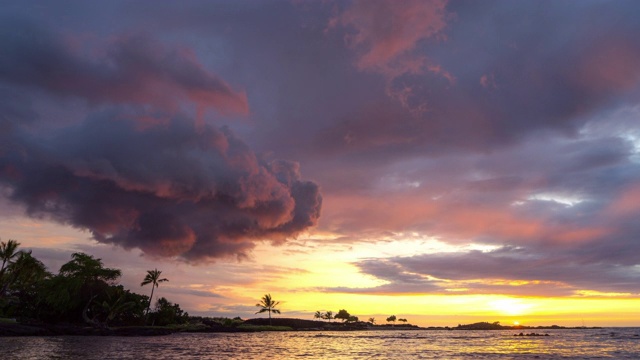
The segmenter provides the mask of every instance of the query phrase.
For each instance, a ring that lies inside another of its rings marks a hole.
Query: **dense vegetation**
[[[116,284],[121,275],[121,270],[105,267],[101,260],[81,252],[72,254],[70,261],[62,265],[57,274],[49,272],[41,261],[32,256],[31,251],[19,250],[19,243],[13,239],[0,243],[0,317],[15,318],[22,322],[89,324],[95,327],[180,324],[188,321],[188,315],[179,306],[162,297],[155,302],[155,306],[151,310],[151,297],[134,293]],[[159,283],[168,280],[160,278],[160,272],[156,269],[148,272],[141,285],[152,284],[152,291]]]

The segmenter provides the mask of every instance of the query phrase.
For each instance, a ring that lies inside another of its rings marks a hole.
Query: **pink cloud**
[[[339,23],[343,26],[353,28],[354,32],[345,36],[345,40],[349,46],[358,49],[360,53],[357,65],[360,70],[375,70],[385,72],[390,71],[396,64],[408,72],[416,71],[416,62],[402,59],[404,55],[415,49],[419,41],[439,35],[446,25],[446,0],[420,1],[415,0],[405,1],[367,1],[357,0],[352,5],[329,24]]]
[[[632,186],[627,187],[629,188],[623,190],[611,203],[606,212],[611,216],[616,217],[624,217],[636,214],[640,209],[640,184]]]
[[[440,237],[444,240],[450,242],[464,242],[479,236],[493,236],[523,241],[535,239],[546,233],[544,223],[539,219],[521,217],[498,207],[493,207],[468,204],[457,204],[451,201],[439,200],[426,201],[424,194],[420,196],[414,193],[401,195],[372,197],[366,195],[360,196],[356,195],[327,198],[325,204],[326,215],[323,220],[346,229],[354,228],[359,229],[385,229],[389,231],[401,231],[413,228],[426,228],[426,234]]]
[[[581,86],[595,93],[607,93],[628,90],[637,86],[640,81],[640,70],[637,65],[640,61],[640,52],[634,44],[635,39],[613,39],[608,36],[605,40],[596,41],[588,47],[588,53],[581,60],[577,67],[576,77],[575,81]]]
[[[66,39],[45,29],[18,23],[17,36],[7,37],[5,46],[7,54],[3,65],[7,70],[4,80],[14,84],[33,87],[58,95],[82,98],[93,104],[105,103],[151,105],[160,109],[174,111],[178,109],[186,102],[197,106],[199,113],[212,109],[223,114],[248,114],[249,108],[246,93],[233,87],[200,63],[192,49],[176,46],[166,46],[146,36],[121,35],[105,42],[91,37]],[[91,46],[80,46],[83,41],[91,42]]]
[[[485,74],[481,76],[480,81],[481,86],[486,89],[496,89],[497,87],[495,80],[495,77],[493,73],[489,74]]]
[[[413,103],[411,89],[402,84],[393,84],[394,80],[406,74],[419,75],[429,72],[445,79],[450,84],[455,83],[455,77],[440,65],[435,63],[426,56],[424,52],[419,50],[420,43],[429,39],[445,37],[442,32],[447,25],[448,15],[446,11],[447,0],[438,0],[422,1],[418,0],[398,1],[388,1],[378,0],[370,1],[356,0],[343,12],[329,20],[328,30],[340,26],[346,29],[344,40],[348,47],[357,53],[356,66],[360,71],[370,71],[383,74],[387,82],[387,95],[399,102],[415,116],[423,114],[427,109],[427,104],[423,102]]]
[[[170,106],[176,106],[176,99],[189,100],[202,109],[214,109],[225,114],[237,113],[244,114],[249,112],[246,92],[233,90],[230,85],[216,75],[206,69],[198,60],[192,50],[181,47],[175,48],[167,47],[143,37],[121,36],[110,45],[107,55],[109,61],[116,65],[116,81],[103,88],[105,97],[117,101],[127,102],[132,100],[163,107]]]

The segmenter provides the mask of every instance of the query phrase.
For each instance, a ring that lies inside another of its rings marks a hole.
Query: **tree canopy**
[[[349,312],[344,309],[342,309],[338,311],[338,313],[333,317],[336,319],[340,319],[344,322],[348,321],[351,315],[350,316]]]
[[[256,306],[262,308],[255,314],[267,312],[269,313],[269,322],[271,326],[271,313],[281,314],[280,310],[275,308],[281,303],[278,301],[274,301],[271,296],[270,294],[265,294],[261,299],[261,301],[254,306]]]
[[[0,243],[1,270],[0,285],[0,316],[50,323],[83,323],[98,327],[133,325],[143,325],[145,321],[145,310],[151,305],[151,297],[134,293],[117,284],[122,270],[105,267],[101,259],[80,252],[72,254],[70,260],[61,266],[57,274],[50,273],[43,263],[32,255],[31,251],[20,250],[18,241],[13,240]],[[148,316],[158,323],[178,323],[186,321],[187,314],[180,309],[179,305],[162,298]],[[147,273],[153,273],[150,283],[154,283],[154,289],[160,282],[167,281],[159,277],[161,272],[156,270]]]

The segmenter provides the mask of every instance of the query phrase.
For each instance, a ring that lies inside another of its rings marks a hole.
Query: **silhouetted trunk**
[[[146,313],[146,318],[148,318],[148,315],[150,310],[150,306],[151,304],[154,291],[154,287],[155,288],[152,283],[152,290],[149,301]]]

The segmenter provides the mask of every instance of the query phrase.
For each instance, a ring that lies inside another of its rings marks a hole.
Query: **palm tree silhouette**
[[[325,318],[325,314],[320,311],[316,311],[315,315],[314,313],[314,318],[317,319],[323,319]]]
[[[15,240],[10,239],[6,242],[0,242],[0,259],[2,259],[2,264],[0,268],[0,275],[3,274],[7,265],[11,264],[13,258],[19,255],[19,252],[16,251],[20,243]]]
[[[262,308],[255,314],[266,312],[270,313],[269,314],[269,323],[271,326],[271,312],[275,313],[280,314],[280,310],[274,308],[280,304],[280,302],[276,301],[273,300],[270,294],[265,294],[261,299],[260,303],[257,303],[256,306]]]
[[[161,276],[162,271],[157,270],[157,268],[153,270],[148,270],[146,275],[141,285],[142,286],[149,284],[152,284],[152,289],[146,313],[147,317],[149,312],[152,301],[154,289],[160,285],[158,283],[170,281],[165,278],[160,279],[160,274]]]
[[[32,250],[27,251],[20,251],[15,254],[18,254],[17,259],[8,265],[5,269],[8,273],[3,280],[2,277],[2,272],[0,272],[0,298],[2,298],[10,287],[17,285],[18,291],[20,293],[25,293],[29,291],[29,289],[33,290],[37,289],[38,283],[51,275],[46,269],[45,265],[43,263],[32,256]]]
[[[334,320],[334,315],[332,311],[327,311],[324,316],[325,319],[329,320],[330,323],[333,318]]]

